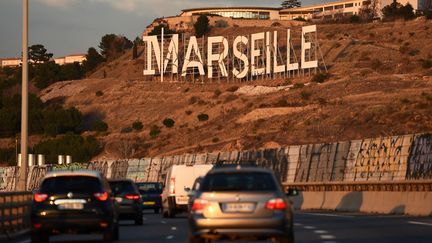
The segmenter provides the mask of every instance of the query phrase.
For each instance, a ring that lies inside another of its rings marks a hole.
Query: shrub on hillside
[[[197,37],[199,38],[201,37],[208,32],[209,28],[209,20],[207,16],[205,15],[200,15],[197,20],[195,24],[194,25],[195,32]]]
[[[212,97],[216,98],[218,97],[223,93],[218,89],[216,89],[214,92],[214,96]]]
[[[126,127],[122,128],[120,132],[123,133],[130,133],[134,130],[133,129],[132,127]]]
[[[165,127],[170,128],[174,126],[175,122],[174,120],[170,118],[165,118],[167,119],[164,119],[163,123]]]
[[[56,163],[59,155],[71,155],[75,163],[76,162],[80,162],[84,163],[89,161],[102,150],[100,144],[96,138],[92,136],[86,137],[81,137],[80,135],[68,134],[64,136],[57,139],[52,139],[41,142],[34,147],[34,153],[39,154],[44,154],[46,159],[47,163]]]
[[[202,113],[200,113],[197,117],[198,120],[201,121],[207,121],[209,118],[208,114]]]
[[[237,86],[232,86],[228,88],[225,90],[229,92],[234,92],[238,90],[240,88]]]
[[[422,68],[427,69],[431,68],[432,66],[432,60],[428,59],[429,60],[421,60],[422,64]]]
[[[137,121],[133,123],[132,126],[133,129],[139,131],[143,129],[143,125],[142,122],[138,121]]]
[[[160,128],[158,126],[154,125],[151,129],[149,134],[151,138],[156,138],[161,132]]]
[[[99,90],[95,92],[95,95],[98,97],[103,96],[104,92],[103,94],[103,91]]]
[[[91,125],[91,130],[93,131],[104,132],[108,130],[108,124],[103,121],[99,120],[95,120],[97,121],[93,121]]]
[[[324,83],[330,76],[330,74],[328,73],[319,73],[315,74],[312,78],[311,81],[317,83]]]
[[[304,90],[300,93],[302,99],[304,100],[308,100],[312,95],[312,93],[308,91]]]

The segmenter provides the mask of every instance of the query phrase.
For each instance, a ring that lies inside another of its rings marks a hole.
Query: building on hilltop
[[[77,62],[81,64],[86,60],[86,54],[73,54],[63,57],[59,57],[54,59],[55,63],[59,65],[72,64],[72,63]]]
[[[85,59],[86,61],[86,54],[73,54],[63,57],[61,57],[53,59],[54,62],[59,65],[71,64],[75,62],[82,64]],[[3,58],[5,59],[0,59],[0,65],[2,68],[7,67],[16,67],[21,66],[22,62],[21,58]],[[28,61],[31,62],[31,60]]]
[[[282,8],[260,7],[208,7],[206,8],[195,8],[182,10],[180,16],[189,16],[205,14],[206,15],[214,15],[238,19],[263,19],[278,20],[280,19],[279,12]]]

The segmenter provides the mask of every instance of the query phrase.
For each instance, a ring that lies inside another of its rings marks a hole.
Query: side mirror
[[[192,190],[188,187],[186,187],[183,189],[187,192],[190,192]]]
[[[290,188],[286,194],[286,196],[298,196],[300,192],[299,190],[294,188]]]

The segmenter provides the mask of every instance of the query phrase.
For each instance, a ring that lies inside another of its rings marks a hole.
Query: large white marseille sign
[[[168,72],[174,74],[178,74],[180,68],[182,77],[187,76],[189,70],[198,70],[199,75],[213,78],[216,66],[219,76],[228,77],[230,71],[233,77],[241,79],[248,75],[257,76],[267,74],[273,74],[296,70],[314,68],[318,68],[318,61],[315,54],[311,59],[312,46],[311,38],[306,38],[306,36],[316,32],[316,25],[302,27],[301,48],[301,58],[300,62],[292,62],[294,53],[291,47],[291,32],[289,28],[287,31],[287,41],[285,59],[281,61],[279,57],[283,56],[278,50],[278,31],[253,33],[249,36],[237,36],[234,39],[230,50],[229,47],[228,38],[221,36],[213,36],[207,38],[207,50],[206,55],[201,53],[199,46],[199,42],[195,36],[191,36],[184,47],[186,51],[184,55],[182,65],[179,67],[179,35],[175,34],[170,37],[168,48],[159,43],[164,43],[164,36],[143,36],[143,40],[146,47],[145,52],[145,65],[143,75],[154,75],[158,72],[160,74],[165,74],[168,70],[168,65],[172,65]],[[228,59],[229,52],[239,65],[228,65],[233,70],[227,70],[227,63],[234,62]],[[263,43],[262,48],[257,43]],[[221,47],[215,49],[214,46]],[[203,61],[205,56],[206,62]]]

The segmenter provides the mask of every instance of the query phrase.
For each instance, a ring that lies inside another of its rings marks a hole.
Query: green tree
[[[29,47],[28,53],[29,57],[30,60],[37,64],[44,63],[48,62],[53,56],[53,54],[52,53],[48,53],[47,49],[42,45],[41,44],[37,44]]]
[[[103,36],[99,45],[100,50],[101,48],[101,53],[104,58],[108,60],[112,60],[123,54],[125,50],[132,48],[133,44],[130,40],[123,36],[121,36],[113,34],[108,34],[104,36]]]
[[[60,74],[60,80],[77,80],[81,79],[84,75],[84,71],[82,66],[78,62],[74,62],[74,63],[62,65],[61,67]]]
[[[136,43],[138,45],[143,45],[144,43],[144,42],[141,37],[137,36],[134,41],[134,43]]]
[[[86,59],[83,63],[83,68],[86,73],[88,73],[94,70],[99,64],[104,62],[105,60],[102,55],[100,55],[98,51],[93,47],[90,47],[87,52],[86,57]]]
[[[301,7],[301,2],[297,0],[286,0],[281,3],[282,8],[286,9],[288,8],[292,8]]]
[[[34,82],[36,87],[40,89],[46,88],[47,87],[53,83],[60,81],[60,75],[61,69],[60,65],[59,65],[52,61],[44,63],[40,64],[38,64],[35,68],[35,69],[33,81]]]
[[[400,3],[395,0],[393,0],[393,2],[389,5],[385,6],[382,10],[385,19],[389,20],[403,18],[407,20],[415,18],[414,10],[413,9],[412,5],[408,3],[405,5],[400,4]]]
[[[170,29],[168,24],[166,23],[160,23],[159,25],[155,26],[151,32],[149,32],[149,35],[161,35],[162,29],[163,27],[164,29],[164,35],[175,34],[177,33],[175,31]]]
[[[138,51],[137,44],[135,41],[133,45],[132,55],[132,59],[134,60],[138,58]]]
[[[209,20],[207,16],[205,15],[200,15],[197,20],[195,24],[194,25],[195,32],[198,38],[202,37],[202,36],[208,32],[209,28]]]

